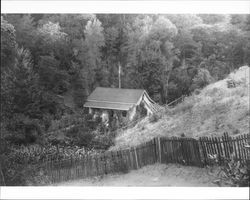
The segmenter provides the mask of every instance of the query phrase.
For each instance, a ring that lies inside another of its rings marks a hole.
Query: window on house
[[[125,117],[127,116],[127,111],[122,111],[122,116]]]

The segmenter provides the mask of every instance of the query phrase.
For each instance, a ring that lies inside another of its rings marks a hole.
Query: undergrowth
[[[249,166],[246,165],[248,164],[242,164],[239,160],[238,162],[232,154],[230,158],[221,157],[219,160],[217,154],[209,156],[208,165],[207,167],[211,170],[214,166],[219,168],[219,172],[217,173],[216,180],[212,181],[219,186],[228,185],[226,186],[239,187],[249,187],[249,176],[250,170]]]

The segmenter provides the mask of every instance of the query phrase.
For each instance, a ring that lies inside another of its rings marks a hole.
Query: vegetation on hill
[[[113,87],[118,87],[118,68],[119,62],[122,69],[121,78],[122,88],[142,88],[146,90],[152,99],[160,104],[164,104],[184,95],[189,95],[195,90],[203,87],[211,82],[223,79],[232,71],[243,65],[250,64],[250,44],[249,40],[250,22],[249,15],[149,15],[136,14],[132,15],[124,14],[36,14],[1,14],[1,132],[2,136],[11,134],[13,139],[22,143],[37,143],[40,139],[47,138],[46,134],[53,125],[54,121],[59,121],[66,115],[70,115],[81,110],[86,98],[96,86]]]
[[[186,97],[184,101],[173,108],[166,108],[165,112],[147,118],[137,124],[134,128],[125,130],[118,135],[115,141],[115,146],[111,147],[112,149],[119,148],[123,148],[140,144],[158,136],[165,136],[169,137],[174,136],[182,137],[184,136],[197,138],[203,136],[221,136],[224,132],[228,132],[231,136],[242,134],[249,133],[249,120],[250,116],[249,103],[249,77],[249,66],[244,66],[232,73],[225,79],[212,83],[201,90],[194,92],[191,96]]]

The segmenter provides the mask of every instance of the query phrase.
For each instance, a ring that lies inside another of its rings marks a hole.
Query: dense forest
[[[188,95],[194,91],[203,87],[213,81],[222,79],[232,71],[243,65],[250,65],[250,15],[185,15],[97,14],[4,14],[1,17],[1,135],[10,135],[16,137],[25,137],[35,129],[37,136],[47,132],[53,120],[60,120],[65,114],[69,115],[81,111],[85,100],[96,86],[111,87],[118,87],[118,66],[121,65],[121,88],[144,88],[154,100],[160,104],[165,104],[183,95]],[[32,137],[28,143],[33,141]]]

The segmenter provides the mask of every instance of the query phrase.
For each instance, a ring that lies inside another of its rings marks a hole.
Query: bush
[[[194,91],[195,96],[196,95],[199,95],[201,92],[201,90],[196,88]]]
[[[44,129],[42,125],[41,126],[41,121],[40,121],[36,119],[31,119],[21,114],[19,115],[14,115],[13,118],[12,123],[6,125],[6,129],[8,132],[9,133],[5,135],[7,136],[4,138],[13,144],[19,145],[24,144],[29,144],[37,142],[37,141],[42,135],[42,133]]]
[[[90,148],[94,138],[94,136],[92,132],[87,131],[85,132],[80,132],[77,138],[77,141],[74,143],[77,145],[82,147],[82,146]]]
[[[198,71],[198,72],[193,79],[193,82],[191,86],[191,90],[194,91],[195,89],[199,89],[203,88],[207,85],[213,82],[213,79],[208,70],[203,68],[200,68]]]
[[[227,82],[227,87],[230,88],[235,88],[236,86],[236,82],[232,79],[228,79]]]
[[[232,186],[245,187],[249,187],[249,173],[247,167],[248,166],[243,165],[238,161],[236,161],[233,159],[228,162],[222,168],[222,181]]]
[[[149,121],[150,123],[154,123],[158,121],[158,120],[162,118],[162,115],[161,114],[153,113],[153,114],[149,116]]]
[[[71,158],[75,159],[79,159],[84,155],[90,153],[90,151],[88,151],[84,148],[80,148],[76,146],[66,146],[68,147],[58,145],[56,146],[49,145],[45,146],[34,145],[24,146],[15,146],[7,144],[3,145],[1,142],[1,147],[0,162],[6,185],[10,186],[19,185],[40,185],[49,184],[49,181],[44,169],[44,161],[48,160],[56,160],[71,159]],[[1,148],[4,146],[6,148]]]
[[[6,187],[7,186],[24,186],[29,184],[28,181],[31,183],[36,184],[40,184],[41,180],[39,182],[35,181],[35,178],[38,174],[38,168],[40,167],[38,164],[34,164],[34,159],[39,159],[38,158],[35,154],[29,153],[25,151],[19,151],[20,149],[15,150],[8,145],[0,155],[1,167],[5,182]],[[32,159],[32,156],[36,156],[34,157]],[[40,177],[40,179],[42,178],[44,177]],[[35,162],[37,163],[37,160]]]
[[[94,135],[91,130],[87,127],[83,125],[81,126],[76,126],[69,129],[66,133],[66,137],[68,137],[73,144],[82,147],[82,146],[86,147],[90,147],[92,141],[94,137]]]
[[[102,129],[105,127],[99,125],[94,132],[92,129],[84,126],[78,126],[74,127],[67,131],[66,136],[71,139],[73,144],[82,147],[86,147],[90,149],[94,148],[95,149],[107,149],[115,143],[113,141],[114,137],[109,133],[104,133],[106,132]]]
[[[224,165],[220,166],[220,170],[218,174],[217,173],[217,178],[220,178],[214,181],[214,183],[216,183],[219,185],[225,184],[227,185],[239,187],[245,187],[249,186],[249,170],[247,167],[247,165],[240,163],[240,161],[235,160],[235,158],[232,154],[230,159],[223,157],[219,159],[217,154],[213,155],[209,155],[209,159],[208,163],[209,165],[218,166],[221,161],[223,164]]]
[[[96,149],[102,149],[106,150],[110,147],[114,145],[114,135],[110,134],[106,134],[102,135],[98,134],[99,135],[96,135],[92,142],[91,146],[92,146]]]

